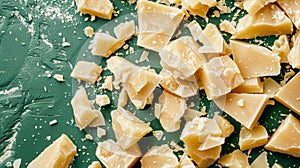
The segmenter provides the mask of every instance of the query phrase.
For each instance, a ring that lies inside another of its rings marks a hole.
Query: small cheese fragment
[[[283,166],[277,163],[273,163],[275,164],[271,167],[274,168],[283,168]]]
[[[222,147],[220,146],[215,147],[207,150],[201,151],[191,147],[187,146],[186,148],[186,152],[190,157],[197,165],[200,168],[206,168],[213,164],[219,157],[220,159],[220,155]]]
[[[121,91],[119,94],[118,102],[118,106],[123,107],[125,107],[127,103],[128,99],[128,96],[126,91],[123,87]]]
[[[97,113],[95,112],[98,111],[93,109],[92,103],[88,98],[88,96],[85,89],[83,87],[79,89],[78,89],[75,94],[72,100],[71,99],[71,103],[73,110],[75,121],[79,129],[81,130],[88,126],[92,121],[98,117]],[[103,116],[102,117],[103,119]]]
[[[215,0],[182,0],[181,3],[182,6],[186,9],[193,15],[197,15],[201,17],[205,18],[208,11],[210,7],[216,6],[217,5],[217,1]]]
[[[64,78],[64,76],[60,74],[56,74],[52,77],[54,78],[58,81],[61,82],[65,81]]]
[[[102,71],[102,67],[92,62],[82,61],[78,61],[73,70],[71,74],[71,77],[81,80],[91,83],[95,83]]]
[[[97,32],[91,42],[91,43],[88,48],[91,49],[92,54],[94,55],[101,56],[107,58],[113,53],[120,48],[125,44],[124,40],[118,39],[115,38],[108,34],[101,32]]]
[[[85,14],[89,14],[93,16],[97,16],[97,17],[110,20],[111,19],[114,8],[112,2],[111,4],[110,0],[76,0],[77,10]]]
[[[190,158],[185,154],[181,156],[180,161],[180,168],[196,168],[196,167]]]
[[[235,29],[236,24],[233,23],[235,22],[229,22],[228,20],[225,20],[221,21],[221,22],[219,26],[221,31],[223,31],[231,34],[235,34],[236,32],[236,27]]]
[[[300,12],[300,5],[298,0],[278,0],[276,1],[279,6],[283,9],[292,21],[298,30],[300,30],[300,20],[299,16]]]
[[[201,35],[203,31],[201,27],[197,21],[195,20],[194,20],[188,24],[187,27],[188,27],[190,32],[191,32],[192,38],[193,36],[194,41],[197,41]]]
[[[29,163],[28,168],[35,168],[39,167],[48,168],[68,168],[76,153],[77,148],[69,138],[67,135],[63,134],[58,138],[41,153],[34,160]]]
[[[96,110],[95,111],[95,112],[97,116],[97,117],[88,124],[88,127],[96,127],[105,125],[105,121],[103,116],[101,112],[102,111]]]
[[[102,128],[98,127],[97,128],[97,137],[100,138],[104,136],[105,134],[106,136],[106,130]]]
[[[254,38],[258,36],[279,35],[288,34],[292,34],[293,30],[293,25],[289,18],[285,15],[285,14],[277,5],[273,4],[269,4],[264,7],[254,14],[248,14],[239,20],[239,24],[238,22],[236,29],[237,31],[232,37],[232,38],[237,39],[249,39]]]
[[[294,36],[295,40],[294,45],[291,50],[288,56],[288,61],[290,65],[294,68],[300,69],[300,31],[298,31]]]
[[[150,123],[146,123],[141,120],[135,116],[135,115],[128,111],[127,111],[121,107],[118,107],[118,109],[111,112],[112,123],[112,127],[119,145],[124,149],[128,149],[139,141],[143,136],[152,131],[152,128],[150,127]]]
[[[288,63],[288,56],[290,52],[290,47],[289,40],[287,35],[280,35],[278,39],[274,41],[274,43],[272,47],[272,51],[277,54],[277,55],[281,57],[280,63],[281,62],[282,63]]]
[[[135,24],[133,20],[129,21],[127,21],[123,23],[120,23],[118,26],[114,27],[114,34],[116,35],[117,39],[126,41],[130,39],[135,33],[135,28],[136,30]]]
[[[223,167],[238,168],[250,168],[250,166],[248,162],[248,156],[239,150],[236,150],[231,153],[221,157],[218,161],[218,163],[222,165]]]
[[[294,156],[299,158],[300,156],[300,140],[299,142],[300,134],[300,121],[291,114],[290,113],[280,125],[275,132],[271,137],[269,141],[265,146],[265,148],[274,152],[277,152],[286,154]]]
[[[243,8],[250,14],[254,14],[256,13],[265,6],[270,3],[272,3],[276,1],[277,0],[244,0],[243,4]]]
[[[239,136],[239,145],[241,150],[246,150],[254,148],[265,145],[268,141],[268,134],[266,128],[261,125],[259,125],[250,130],[244,127],[241,128]]]
[[[267,152],[263,151],[265,152],[263,152],[252,162],[251,167],[252,168],[269,168],[269,166],[267,156]]]
[[[175,32],[181,21],[184,15],[183,11],[177,8],[160,4],[146,0],[140,0],[137,2],[138,24],[138,38],[137,45],[144,47],[148,49],[156,51],[160,51],[164,46],[168,44],[171,38]],[[152,21],[155,20],[155,22]]]
[[[202,110],[200,111],[188,108],[185,112],[183,116],[186,121],[190,121],[194,119],[195,117],[199,117],[207,115],[206,114],[205,110]]]
[[[113,78],[112,76],[106,76],[104,82],[101,87],[101,89],[106,89],[110,91],[114,90],[113,89],[113,88],[112,84]]]
[[[96,155],[106,168],[128,167],[132,167],[139,159],[142,155],[142,153],[138,144],[135,144],[130,148],[126,150],[122,149],[117,143],[110,139],[105,141],[98,143],[98,146],[96,150]]]
[[[274,76],[280,74],[280,68],[281,70],[280,61],[280,57],[271,51],[264,47],[258,45],[252,44],[247,43],[239,41],[231,40],[230,43],[233,54],[233,58],[239,68],[241,73],[244,78],[249,78],[265,76]]]
[[[161,140],[164,134],[165,133],[161,130],[156,130],[158,131],[154,131],[152,132],[154,137],[158,140]]]
[[[244,81],[240,73],[240,71],[236,63],[228,56],[221,56],[223,57],[218,57],[212,58],[209,62],[204,64],[202,69],[199,72],[201,81],[208,99],[211,100],[211,99],[215,99],[230,92],[230,91],[238,86],[244,82]]]
[[[160,111],[154,115],[159,119],[162,126],[167,132],[172,132],[176,131],[180,128],[181,118],[183,115],[187,107],[185,99],[179,97],[167,92],[168,91],[164,91],[160,96],[158,99],[158,103],[160,104],[160,109],[156,109]]]
[[[268,95],[270,98],[274,98],[275,95],[277,91],[281,88],[280,84],[279,84],[274,80],[271,78],[267,78],[267,79],[263,81],[263,93]]]
[[[93,28],[89,26],[87,26],[86,28],[85,26],[84,33],[86,36],[91,38],[95,33]]]
[[[87,167],[90,168],[102,168],[102,167],[99,161],[94,161]]]
[[[223,117],[219,115],[215,115],[213,119],[216,120],[217,123],[222,132],[222,134],[220,136],[224,138],[228,137],[232,134],[234,130],[234,126],[226,119]]]
[[[255,126],[263,111],[266,106],[269,99],[267,95],[263,94],[259,94],[235,93],[230,93],[226,95],[219,98],[215,100],[214,101],[220,109],[226,112],[226,113],[246,127],[246,128],[251,129]],[[241,99],[245,100],[244,101],[244,106],[241,106],[236,103]]]
[[[285,106],[297,113],[300,114],[300,90],[298,89],[300,85],[300,73],[297,73],[290,81],[277,92],[274,98]]]
[[[252,78],[248,78],[244,79],[244,82],[236,88],[232,90],[233,92],[238,93],[263,93],[264,89],[263,87],[263,83],[261,81],[259,77],[256,77]]]
[[[149,149],[144,155],[140,160],[142,168],[164,167],[177,167],[180,165],[176,156],[173,152],[169,147],[167,144],[160,146],[154,146]]]
[[[98,107],[102,107],[110,104],[110,100],[108,96],[106,95],[96,95],[96,104],[100,106]]]

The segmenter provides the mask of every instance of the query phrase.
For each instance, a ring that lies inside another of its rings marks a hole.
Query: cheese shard
[[[119,145],[124,149],[128,149],[139,141],[143,136],[152,131],[152,128],[150,127],[150,123],[146,123],[141,120],[135,116],[135,115],[128,111],[127,111],[121,107],[117,107],[119,108],[111,112],[112,123],[112,127]]]
[[[120,48],[125,44],[124,40],[118,39],[115,38],[108,34],[101,32],[97,32],[94,36],[94,37],[91,41],[91,43],[88,48],[91,49],[92,54],[97,56],[101,56],[107,58],[113,53]]]
[[[135,28],[136,30],[135,24],[133,20],[129,21],[127,21],[123,23],[120,23],[118,26],[114,27],[114,34],[116,35],[117,39],[118,39],[126,41],[130,39],[135,33]]]
[[[180,168],[196,168],[196,167],[190,158],[185,154],[183,154],[180,159]]]
[[[263,94],[254,94],[240,93],[242,94],[236,93],[230,93],[226,95],[219,98],[215,100],[214,101],[220,109],[224,111],[233,118],[249,129],[252,129],[256,124],[268,102],[269,98],[267,95]],[[237,103],[241,100],[243,100],[243,105]]]
[[[289,18],[285,15],[285,14],[277,5],[273,4],[269,4],[264,7],[254,14],[249,14],[240,19],[238,24],[237,25],[236,30],[237,32],[231,37],[234,39],[251,39],[260,36],[276,35],[291,34],[293,33],[293,25]]]
[[[261,81],[259,77],[256,77],[252,78],[248,78],[244,79],[244,82],[240,85],[234,89],[232,91],[236,93],[263,93],[264,89],[263,87],[263,83]]]
[[[102,111],[96,110],[95,112],[97,116],[97,117],[88,124],[88,127],[93,127],[104,126],[105,125],[105,121],[103,116],[101,112]]]
[[[300,114],[300,90],[298,89],[300,85],[300,73],[297,73],[290,81],[277,92],[274,98],[285,106],[297,113]]]
[[[85,89],[83,87],[79,89],[78,89],[75,94],[72,100],[71,99],[71,103],[73,110],[75,121],[79,129],[81,130],[88,126],[92,121],[98,117],[98,116],[92,105],[92,103],[88,98],[88,96]]]
[[[300,5],[298,0],[278,0],[276,1],[279,6],[283,9],[292,21],[298,30],[300,30],[300,20],[299,16],[300,12]]]
[[[263,91],[264,89],[263,93],[268,95],[270,98],[274,98],[275,95],[277,91],[281,88],[280,84],[279,84],[274,80],[272,78],[268,78],[264,81],[263,82]]]
[[[269,166],[267,156],[267,151],[266,153],[265,151],[261,153],[251,164],[251,168],[269,168]]]
[[[113,4],[109,1],[111,0],[76,0],[77,10],[85,14],[89,14],[93,16],[97,16],[97,17],[110,20],[112,18],[112,14],[114,9]]]
[[[243,78],[237,65],[229,56],[224,56],[220,57],[216,57],[212,58],[209,62],[204,64],[202,69],[199,70],[199,73],[201,81],[208,99],[210,100],[215,99],[230,92],[231,92],[231,90],[235,88],[244,82]]]
[[[88,167],[89,168],[102,168],[102,167],[99,161],[95,161],[91,163]]]
[[[205,18],[208,11],[210,7],[216,6],[217,5],[217,1],[215,0],[182,0],[181,3],[182,6],[186,9],[193,15],[197,15],[201,17]]]
[[[294,156],[299,158],[300,156],[300,140],[299,142],[300,134],[300,121],[291,114],[290,113],[280,125],[275,132],[271,137],[269,141],[265,146],[265,148],[274,152],[277,152],[286,154]]]
[[[106,95],[96,95],[96,104],[100,106],[99,107],[105,106],[110,104],[110,100],[108,96]]]
[[[187,27],[188,27],[191,34],[195,42],[196,41],[197,41],[202,33],[203,31],[201,27],[197,21],[195,20],[194,20],[188,24]]]
[[[78,61],[73,70],[71,74],[71,77],[84,81],[91,83],[95,83],[102,71],[102,67],[92,62],[82,61]]]
[[[223,133],[219,136],[225,138],[230,136],[233,132],[234,131],[234,127],[228,120],[223,117],[219,115],[215,115],[213,119],[217,122],[218,125],[222,132]]]
[[[251,14],[255,14],[256,13],[265,6],[270,3],[272,3],[276,1],[277,0],[246,0],[243,2],[243,6],[246,11]]]
[[[214,148],[215,147],[217,147],[223,145],[225,142],[225,138],[220,136],[216,136],[208,135],[203,143],[199,146],[198,150],[203,151]]]
[[[273,163],[275,164],[271,167],[274,168],[283,168],[283,166],[277,163]]]
[[[254,148],[265,145],[268,141],[268,134],[266,128],[261,125],[259,125],[250,130],[244,127],[241,128],[239,136],[239,145],[241,150],[246,150]]]
[[[278,39],[274,41],[274,43],[272,47],[272,51],[277,54],[277,55],[281,57],[280,63],[281,62],[282,63],[288,63],[288,56],[290,52],[290,47],[289,40],[287,35],[280,35]]]
[[[101,87],[101,89],[106,89],[110,91],[114,90],[113,89],[112,83],[113,79],[113,77],[111,76],[106,76],[104,81]]]
[[[231,153],[221,157],[218,161],[218,163],[222,165],[223,167],[238,168],[242,167],[245,168],[250,168],[250,166],[248,162],[248,156],[239,150],[236,150]]]
[[[201,151],[191,147],[188,146],[184,149],[186,149],[186,152],[190,157],[197,165],[200,168],[206,168],[213,164],[219,157],[220,159],[220,155],[222,147],[220,146],[215,147],[204,151]]]
[[[135,144],[130,148],[126,150],[122,149],[117,143],[110,139],[105,141],[98,143],[98,146],[96,150],[96,155],[106,168],[128,167],[132,167],[139,159],[142,155],[142,153],[138,144]]]
[[[290,52],[288,56],[288,61],[290,65],[294,68],[300,69],[300,31],[298,31],[294,36],[295,40],[294,45]]]
[[[73,159],[76,154],[77,147],[72,142],[67,135],[63,134],[58,138],[41,153],[34,160],[29,163],[28,168],[35,168],[39,167],[48,168],[68,168]]]
[[[148,49],[156,51],[160,51],[164,46],[168,44],[171,38],[175,32],[181,21],[184,15],[183,11],[177,8],[145,0],[139,0],[137,3],[138,25],[138,38],[137,45],[144,47]],[[155,22],[152,21],[155,20]]]
[[[280,74],[280,68],[281,70],[280,61],[280,57],[271,51],[264,47],[258,45],[252,44],[247,43],[239,41],[231,40],[230,43],[233,54],[233,58],[239,68],[241,73],[244,78],[249,78],[267,76],[275,76],[279,74]]]

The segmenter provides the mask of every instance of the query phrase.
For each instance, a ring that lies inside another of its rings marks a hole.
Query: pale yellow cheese
[[[188,27],[191,34],[195,42],[196,41],[197,41],[202,33],[203,31],[201,27],[197,21],[195,20],[194,20],[188,24],[187,27]]]
[[[241,128],[239,136],[239,145],[241,150],[246,150],[254,148],[265,145],[268,141],[268,134],[266,128],[261,125],[257,125],[259,126],[255,126],[252,130],[250,130],[244,127]]]
[[[211,99],[215,99],[230,92],[230,91],[238,86],[244,82],[244,81],[240,73],[240,71],[236,63],[228,56],[223,56],[221,57],[216,57],[212,58],[209,62],[204,64],[202,69],[199,71],[199,75],[208,99],[211,100]]]
[[[102,167],[99,161],[94,161],[87,167],[90,168],[102,168]]]
[[[244,78],[249,78],[265,76],[274,76],[280,74],[280,68],[281,70],[280,61],[280,57],[271,51],[264,47],[258,45],[252,44],[247,43],[239,41],[231,40],[230,43],[233,54],[233,58],[239,68],[241,73]]]
[[[120,39],[117,39],[110,35],[102,32],[97,32],[91,42],[91,43],[88,48],[91,49],[91,53],[94,55],[101,56],[107,58],[113,53],[120,48],[125,44],[124,40]]]
[[[154,146],[149,149],[144,155],[140,160],[142,168],[164,167],[174,167],[174,168],[179,166],[179,164],[178,160],[176,156],[173,152],[169,147],[167,144],[160,146]]]
[[[136,30],[135,24],[133,20],[129,21],[127,21],[123,23],[120,23],[118,26],[114,27],[114,34],[116,35],[117,39],[127,41],[125,40],[129,40],[135,33],[135,28]]]
[[[89,100],[85,89],[83,87],[79,89],[78,89],[75,94],[72,100],[71,99],[71,103],[73,110],[75,121],[77,125],[77,127],[81,130],[88,126],[92,121],[98,117],[98,116],[92,105],[92,102]]]
[[[105,106],[110,104],[110,100],[108,96],[106,95],[96,95],[96,104],[100,106],[99,107]]]
[[[251,168],[269,168],[269,166],[267,156],[267,151],[266,153],[265,151],[261,153],[251,164]]]
[[[299,90],[300,82],[300,73],[297,73],[290,81],[277,92],[274,98],[281,103],[290,109],[294,111],[299,114],[300,114],[300,88]]]
[[[225,142],[225,138],[220,136],[216,136],[208,135],[205,139],[205,141],[199,146],[198,150],[203,151],[214,148],[215,147],[223,145]]]
[[[102,67],[92,62],[82,61],[78,61],[73,70],[71,74],[71,77],[84,81],[91,83],[95,83],[102,71]]]
[[[106,136],[106,130],[100,127],[97,127],[97,137],[100,138],[104,136],[105,134]]]
[[[126,91],[123,87],[121,91],[119,94],[118,102],[118,106],[123,107],[125,107],[128,101],[128,96]]]
[[[277,163],[273,163],[275,164],[271,167],[274,168],[283,168],[283,166]]]
[[[223,167],[236,168],[250,168],[250,166],[248,162],[248,156],[239,150],[236,150],[231,153],[221,157],[218,161],[218,163],[222,165]]]
[[[138,142],[143,136],[152,131],[152,128],[150,127],[150,123],[146,123],[138,118],[133,114],[131,112],[127,111],[121,107],[118,107],[118,109],[112,111],[111,114],[112,122],[112,126],[114,133],[119,145],[124,149],[128,149]]]
[[[112,18],[112,14],[114,9],[113,4],[109,1],[111,0],[76,0],[77,8],[78,11],[85,14],[89,14],[93,16],[97,16],[97,17],[110,20]]]
[[[214,101],[218,107],[224,111],[233,118],[249,129],[251,129],[255,126],[263,111],[266,106],[269,99],[267,95],[263,94],[251,94],[243,93],[245,94],[235,93],[230,93],[215,100]],[[240,105],[238,102],[243,99],[243,105]]]
[[[221,31],[228,32],[226,33],[234,34],[236,33],[236,29],[235,27],[236,25],[234,21],[231,22],[227,20],[223,20],[223,22],[222,20],[219,26]]]
[[[276,1],[279,6],[283,9],[292,21],[298,30],[300,30],[300,16],[299,18],[300,12],[300,5],[298,0],[278,0]]]
[[[190,158],[185,154],[183,154],[180,159],[180,164],[179,168],[196,168],[196,167]]]
[[[288,61],[290,65],[294,68],[296,68],[300,69],[300,31],[298,31],[294,36],[295,40],[294,45],[291,50],[288,56]]]
[[[199,117],[207,115],[206,114],[205,109],[204,109],[200,111],[188,108],[185,112],[183,116],[186,121],[190,121],[194,119],[195,117]]]
[[[263,87],[263,83],[261,81],[259,77],[255,77],[251,78],[248,78],[244,79],[244,82],[236,88],[232,90],[233,92],[238,93],[263,93],[264,89]]]
[[[276,152],[292,155],[299,158],[300,156],[300,140],[299,142],[300,136],[300,121],[291,114],[289,114],[286,118],[280,125],[275,132],[271,137],[269,141],[265,146],[266,149]]]
[[[144,47],[148,49],[156,51],[160,51],[164,46],[168,44],[171,38],[175,32],[181,21],[184,15],[183,11],[177,8],[160,4],[146,0],[139,0],[137,3],[138,25],[138,38],[137,45]]]
[[[216,6],[217,3],[216,0],[182,0],[181,3],[182,6],[186,9],[193,15],[197,15],[204,18],[206,17],[206,13],[207,13],[210,7]]]
[[[47,168],[68,168],[73,159],[76,154],[76,152],[77,148],[69,138],[64,134],[63,134],[58,138],[42,152],[34,160],[29,163],[28,168],[42,168],[40,167]]]
[[[264,7],[254,14],[249,14],[240,19],[238,24],[236,28],[237,32],[232,36],[232,38],[237,39],[249,39],[254,38],[259,36],[278,35],[288,34],[292,34],[293,30],[293,25],[289,18],[285,15],[285,14],[277,5],[273,4],[269,4]]]
[[[105,121],[103,116],[101,112],[102,111],[96,110],[95,111],[96,115],[97,115],[95,119],[91,121],[88,125],[88,127],[94,127],[103,126],[105,125]]]
[[[272,51],[277,54],[277,55],[281,57],[280,63],[281,62],[282,63],[288,63],[288,56],[290,52],[290,47],[289,40],[287,35],[280,35],[278,39],[274,41],[274,43],[272,47]]]
[[[113,77],[111,76],[106,76],[104,81],[101,87],[101,89],[106,89],[110,91],[112,91],[113,87],[112,85]]]
[[[281,88],[280,84],[279,84],[274,80],[271,78],[267,78],[267,79],[263,81],[263,93],[268,95],[270,98],[274,98],[275,95],[277,91]]]
[[[188,146],[186,146],[186,152],[190,157],[197,165],[200,168],[206,168],[213,164],[219,157],[220,159],[220,155],[222,147],[220,146],[215,147],[204,151],[197,150],[197,148],[193,148]]]
[[[173,132],[179,129],[180,128],[181,118],[183,115],[187,107],[185,99],[179,97],[167,92],[168,91],[164,91],[159,97],[158,100],[158,104],[159,102],[160,106],[158,113],[155,114],[155,116],[159,119],[162,126],[167,132]]]
[[[257,12],[266,5],[270,3],[272,3],[276,1],[277,0],[244,0],[243,4],[243,8],[250,14],[255,14]]]
[[[117,143],[110,139],[105,141],[98,143],[98,146],[96,150],[96,155],[106,168],[128,167],[132,167],[139,159],[142,155],[142,153],[138,144],[135,144],[130,148],[126,150],[122,149]]]
[[[213,119],[216,120],[217,123],[222,132],[222,134],[220,136],[224,138],[228,137],[232,134],[234,130],[234,126],[226,119],[223,117],[219,115],[215,115]]]
[[[84,33],[86,36],[91,38],[95,33],[93,28],[89,26],[87,26],[86,28],[85,26]]]

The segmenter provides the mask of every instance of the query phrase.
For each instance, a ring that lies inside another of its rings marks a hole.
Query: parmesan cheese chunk
[[[292,21],[298,30],[300,30],[300,20],[299,16],[300,12],[300,5],[298,0],[278,0],[276,1],[279,6],[283,9]]]
[[[280,84],[279,84],[274,80],[272,78],[268,78],[264,81],[263,82],[263,91],[264,89],[263,93],[268,95],[270,99],[271,98],[275,98],[274,97],[277,91],[281,88]]]
[[[96,105],[97,103],[100,107],[105,106],[109,104],[110,104],[110,100],[108,96],[106,95],[96,95]]]
[[[268,139],[268,135],[267,130],[261,125],[259,125],[250,130],[244,127],[241,128],[239,136],[239,145],[241,150],[246,150],[254,148],[265,145],[267,143]]]
[[[186,152],[190,157],[197,165],[200,168],[206,168],[213,164],[219,157],[220,159],[220,155],[222,147],[220,146],[218,146],[207,150],[201,151],[196,149],[198,148],[193,148],[189,146],[186,147]]]
[[[180,168],[196,168],[196,167],[190,158],[185,154],[181,156],[180,161]]]
[[[95,161],[91,163],[88,167],[89,168],[102,168],[102,167],[99,161]]]
[[[69,137],[64,134],[63,134],[58,138],[42,152],[34,160],[29,163],[28,168],[36,168],[40,167],[47,168],[68,168],[73,159],[76,154],[76,152],[77,148],[69,138]]]
[[[274,41],[274,43],[272,47],[272,51],[276,54],[281,57],[281,58],[280,62],[283,63],[288,63],[288,56],[290,52],[290,48],[288,36],[286,35],[280,35],[278,39]]]
[[[261,82],[259,77],[255,77],[253,78],[248,78],[244,79],[244,83],[243,83],[236,88],[232,90],[233,92],[238,93],[263,93],[264,89],[263,87],[263,83]]]
[[[110,91],[114,90],[113,89],[113,88],[112,84],[113,78],[112,76],[106,76],[104,82],[101,87],[101,89],[106,89]]]
[[[114,32],[117,38],[117,39],[125,41],[129,40],[135,33],[135,24],[133,20],[129,21],[127,21],[123,23],[121,23],[117,26],[114,28]]]
[[[213,119],[216,120],[217,123],[222,132],[222,134],[220,136],[224,138],[228,137],[232,134],[234,130],[234,126],[226,119],[223,117],[219,115],[215,115]]]
[[[294,45],[290,52],[288,56],[288,61],[290,65],[294,68],[296,68],[300,69],[300,31],[298,31],[294,36],[295,40]]]
[[[283,166],[277,163],[273,163],[275,164],[271,167],[274,168],[283,168]]]
[[[244,0],[243,4],[243,8],[250,14],[254,14],[256,13],[265,6],[270,3],[272,3],[276,1],[277,0]]]
[[[194,41],[197,41],[202,33],[203,33],[203,31],[201,27],[197,21],[195,20],[194,20],[188,24],[187,27],[188,27],[190,32],[191,32],[192,38],[193,36]]]
[[[103,116],[101,112],[102,111],[96,110],[95,111],[95,112],[97,116],[95,119],[90,122],[90,124],[88,124],[88,127],[96,127],[105,125],[105,121]]]
[[[249,78],[267,76],[274,76],[280,74],[280,68],[281,70],[280,61],[280,57],[271,51],[264,47],[258,45],[245,43],[240,41],[231,40],[230,43],[232,50],[233,54],[233,58],[239,68],[241,73],[244,78]]]
[[[231,153],[221,157],[218,161],[218,163],[222,165],[223,167],[238,168],[242,167],[243,168],[250,168],[250,166],[248,160],[248,156],[239,150],[236,150]]]
[[[265,152],[263,152],[252,162],[251,167],[252,168],[269,168],[269,166],[267,156],[267,152],[263,151]]]
[[[274,152],[284,153],[285,154],[292,155],[299,158],[300,156],[300,140],[299,142],[300,136],[300,121],[291,114],[289,114],[286,118],[280,125],[275,132],[271,137],[269,141],[265,146],[265,148]]]
[[[71,74],[71,77],[81,80],[91,83],[95,83],[102,71],[102,67],[92,62],[82,61],[78,61],[73,70]]]
[[[78,11],[85,14],[89,14],[93,16],[97,16],[97,17],[110,20],[112,18],[112,14],[114,9],[113,4],[109,1],[111,0],[76,0],[77,8]]]
[[[130,148],[126,150],[122,149],[117,143],[112,140],[108,140],[98,143],[98,146],[96,150],[96,155],[106,168],[128,167],[132,167],[139,159],[142,155],[142,153],[138,144],[135,144]]]
[[[217,5],[217,1],[215,0],[182,0],[181,3],[181,5],[191,13],[191,14],[200,16],[201,17],[205,18],[208,11],[210,7],[213,7]]]

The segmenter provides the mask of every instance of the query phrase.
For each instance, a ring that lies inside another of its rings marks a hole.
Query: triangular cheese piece
[[[266,128],[261,125],[257,125],[259,126],[255,126],[252,130],[250,130],[244,127],[241,128],[239,136],[239,145],[241,150],[246,150],[254,148],[265,145],[267,143],[268,139],[268,134]]]
[[[300,69],[300,31],[298,31],[294,36],[295,40],[294,45],[290,52],[288,56],[288,61],[290,65],[294,68],[296,68]]]
[[[263,152],[252,162],[251,167],[252,168],[269,168],[269,165],[267,157],[267,152],[263,151],[265,152]]]
[[[276,1],[279,6],[283,9],[292,21],[298,30],[300,30],[300,16],[299,18],[300,10],[300,5],[299,0],[278,0]]]

